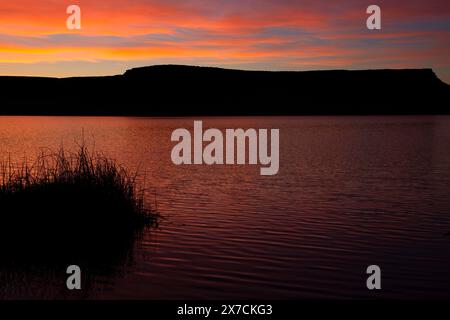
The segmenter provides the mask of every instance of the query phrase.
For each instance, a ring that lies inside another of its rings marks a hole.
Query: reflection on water
[[[450,297],[450,237],[443,236],[450,230],[450,117],[305,117],[203,118],[204,128],[280,128],[280,172],[274,176],[261,176],[257,166],[174,166],[170,160],[171,132],[178,127],[191,128],[194,118],[169,119],[65,117],[0,117],[0,155],[19,161],[32,158],[42,148],[56,149],[62,144],[69,149],[80,139],[82,128],[87,142],[95,141],[95,149],[117,160],[132,170],[139,169],[150,189],[147,200],[153,203],[156,195],[158,208],[165,216],[158,230],[148,231],[133,249],[132,262],[127,262],[121,272],[101,272],[90,280],[89,293],[81,296],[99,298],[274,298],[331,297],[346,298],[375,296],[365,288],[366,266],[377,263],[382,269],[382,292],[374,295],[385,297]],[[65,269],[50,270],[29,265],[6,269],[4,260],[0,275],[2,297],[19,296],[75,297],[65,289]]]

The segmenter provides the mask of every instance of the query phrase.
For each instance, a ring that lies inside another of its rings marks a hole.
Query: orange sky
[[[131,67],[164,63],[207,65],[248,69],[279,70],[400,68],[432,67],[444,81],[450,83],[450,0],[409,1],[403,0],[377,1],[382,10],[382,31],[370,31],[366,29],[366,9],[373,1],[350,0],[346,1],[294,0],[121,0],[84,0],[76,1],[54,0],[18,0],[0,2],[0,75],[25,75],[62,76],[119,74]],[[66,7],[72,4],[80,5],[82,15],[82,30],[68,30],[66,26]]]

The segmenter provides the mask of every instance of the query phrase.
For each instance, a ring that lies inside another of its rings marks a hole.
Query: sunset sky
[[[119,74],[132,67],[166,63],[219,66],[231,68],[275,70],[358,69],[391,68],[433,68],[442,80],[450,84],[450,0],[400,0],[380,1],[351,0],[345,1],[297,0],[46,0],[0,0],[0,75],[73,76]],[[366,7],[372,4],[378,4],[382,10],[382,30],[366,30]],[[82,15],[82,30],[68,30],[66,26],[66,7],[72,4],[80,5]]]

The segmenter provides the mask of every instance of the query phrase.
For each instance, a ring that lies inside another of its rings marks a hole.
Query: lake
[[[124,272],[97,278],[81,296],[85,298],[143,299],[334,298],[450,298],[450,236],[445,235],[450,229],[450,116],[358,116],[341,117],[314,117],[135,118],[117,117],[0,117],[0,155],[3,160],[10,158],[15,162],[32,161],[40,150],[73,149],[84,138],[88,146],[116,160],[130,170],[139,172],[139,181],[148,187],[147,202],[156,206],[163,217],[158,228],[148,230],[133,252],[132,262],[126,265]],[[198,165],[176,166],[171,162],[171,151],[175,143],[170,140],[172,131],[178,128],[192,129],[194,120],[202,120],[204,128],[278,128],[280,132],[280,165],[278,175],[260,176],[259,165]],[[3,270],[0,274],[0,296],[4,298],[19,297],[71,298],[63,283],[57,283],[42,275],[30,276],[29,282],[8,282],[9,276]],[[374,264],[380,266],[382,273],[382,290],[374,292],[366,288],[366,267]]]

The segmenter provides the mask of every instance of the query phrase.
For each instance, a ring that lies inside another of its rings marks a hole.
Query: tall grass
[[[81,144],[76,152],[66,152],[62,147],[56,152],[41,153],[32,164],[25,161],[18,165],[9,159],[0,163],[0,246],[2,250],[18,256],[48,257],[56,254],[60,257],[90,261],[94,260],[103,262],[129,255],[134,242],[142,233],[145,228],[157,224],[158,214],[145,202],[144,191],[137,182],[137,174],[131,175],[125,168],[103,155],[89,151],[85,144]]]

